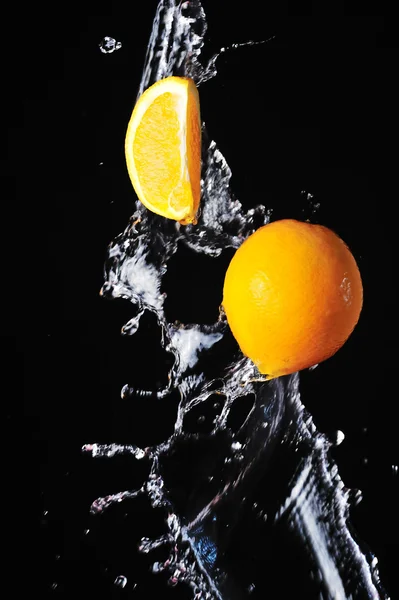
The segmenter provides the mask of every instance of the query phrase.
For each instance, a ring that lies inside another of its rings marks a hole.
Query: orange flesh
[[[151,88],[142,95],[137,104],[149,102],[148,107],[138,120],[133,136],[132,146],[127,145],[127,163],[133,184],[140,199],[148,208],[161,215],[179,220],[184,224],[195,222],[200,200],[201,154],[201,127],[198,92],[193,82],[187,79],[171,77],[154,84],[155,97],[147,94]],[[135,109],[131,120],[135,125]],[[162,87],[171,91],[161,92]],[[156,96],[157,86],[160,93]]]

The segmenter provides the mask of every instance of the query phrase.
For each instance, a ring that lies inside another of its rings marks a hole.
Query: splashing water
[[[122,43],[109,36],[105,36],[101,42],[99,44],[99,48],[102,53],[107,54],[113,53],[115,51],[121,49],[122,45]]]
[[[345,487],[329,454],[330,447],[341,442],[342,434],[333,442],[317,430],[300,400],[298,374],[265,382],[253,364],[240,354],[228,357],[227,366],[217,380],[208,378],[201,363],[206,355],[222,353],[224,339],[229,330],[223,311],[214,325],[169,323],[165,315],[161,283],[171,258],[183,244],[195,252],[217,258],[225,248],[236,249],[255,230],[269,221],[271,212],[259,205],[245,213],[230,189],[231,172],[223,156],[203,128],[201,210],[197,224],[184,227],[147,211],[139,202],[127,228],[109,245],[102,296],[127,299],[135,305],[137,315],[124,325],[121,333],[133,336],[145,311],[153,312],[162,331],[162,345],[175,356],[166,387],[156,390],[138,390],[124,385],[121,396],[144,398],[155,393],[160,401],[177,389],[181,396],[174,428],[166,440],[152,447],[140,448],[134,445],[87,443],[82,449],[95,457],[112,457],[123,454],[148,463],[148,475],[140,488],[121,492],[94,500],[90,511],[96,515],[115,503],[145,495],[154,508],[161,508],[165,515],[165,534],[157,539],[142,538],[139,549],[144,554],[163,546],[170,552],[166,561],[154,563],[153,571],[168,571],[170,585],[183,582],[190,586],[195,599],[263,597],[251,559],[245,559],[245,549],[234,554],[234,537],[244,521],[248,536],[267,537],[284,530],[291,533],[305,551],[308,567],[316,579],[317,597],[341,600],[353,598],[387,598],[379,580],[376,558],[369,552],[363,552],[348,523],[350,504],[359,500],[358,495]],[[171,75],[190,76],[199,85],[216,75],[216,54],[205,67],[199,59],[207,26],[204,12],[198,0],[182,3],[175,0],[161,0],[156,12],[138,95],[157,80]],[[191,448],[201,447],[197,453],[198,475],[175,483],[170,470]],[[251,405],[239,427],[232,427],[231,414],[239,404],[249,400]],[[198,413],[201,433],[188,428],[189,417]],[[180,507],[178,487],[185,486],[186,503]],[[260,557],[263,576],[267,574],[267,557]],[[239,560],[241,572],[237,574],[233,559]],[[118,585],[124,587],[127,578],[119,576]]]

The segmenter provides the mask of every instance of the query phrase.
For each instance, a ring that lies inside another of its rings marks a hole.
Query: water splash
[[[109,54],[120,49],[122,47],[122,43],[109,36],[105,36],[101,42],[99,44],[100,51],[105,54]]]
[[[161,508],[165,514],[165,533],[157,539],[142,538],[139,550],[146,554],[160,547],[168,548],[169,554],[165,561],[154,563],[153,572],[167,571],[171,586],[183,581],[190,587],[196,599],[261,597],[262,593],[258,571],[241,560],[242,573],[236,574],[229,558],[234,552],[234,537],[244,518],[252,536],[269,536],[278,528],[293,532],[306,554],[309,568],[317,580],[317,597],[339,600],[361,598],[387,598],[379,580],[376,557],[362,550],[348,523],[350,505],[358,500],[358,495],[345,487],[330,456],[331,440],[318,431],[300,400],[298,374],[266,382],[251,362],[240,354],[230,356],[218,380],[209,380],[202,366],[202,357],[211,353],[217,356],[229,331],[223,311],[214,325],[169,323],[165,315],[161,284],[171,258],[182,244],[196,252],[217,258],[226,247],[236,249],[253,231],[270,220],[271,212],[261,205],[245,212],[230,188],[231,172],[224,158],[203,127],[202,169],[201,183],[202,198],[198,224],[184,227],[149,212],[138,201],[127,228],[109,245],[105,269],[105,282],[100,293],[106,297],[127,299],[135,306],[136,314],[122,329],[122,335],[134,335],[146,310],[154,313],[162,333],[162,346],[174,356],[166,387],[155,390],[138,390],[124,385],[122,393],[123,398],[156,396],[161,400],[175,390],[179,390],[180,398],[175,424],[168,438],[155,446],[142,448],[132,445],[87,443],[82,449],[96,458],[126,455],[148,463],[148,475],[140,488],[98,498],[92,504],[91,513],[101,513],[114,503],[145,496],[154,508]],[[169,75],[191,76],[199,86],[216,74],[216,54],[205,67],[199,59],[207,26],[204,11],[199,1],[182,2],[161,0],[156,12],[138,95],[154,82]],[[201,465],[194,477],[178,477],[179,468],[169,468],[182,463],[189,452],[195,452],[196,460],[190,465]],[[232,417],[233,411],[249,400],[248,409],[238,425]],[[266,557],[261,567],[264,575],[268,568]],[[192,415],[199,416],[189,428],[188,423]],[[178,502],[183,487],[186,502]],[[276,464],[280,475],[276,480]]]

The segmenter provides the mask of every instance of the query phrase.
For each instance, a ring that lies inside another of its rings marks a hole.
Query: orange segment
[[[197,88],[191,78],[169,77],[156,83],[145,91],[136,104],[128,126],[125,143],[125,153],[128,172],[139,200],[150,210],[164,217],[176,220],[184,224],[195,223],[200,200],[201,152],[201,129],[199,99]]]
[[[363,292],[360,274],[354,257],[343,241],[332,231],[326,227],[292,220],[280,220],[260,228],[244,242],[233,257],[226,273],[223,295],[223,305],[230,328],[242,350],[269,379],[310,367],[330,357],[345,343],[358,321],[362,306]]]

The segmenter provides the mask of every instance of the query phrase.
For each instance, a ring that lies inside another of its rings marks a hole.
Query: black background
[[[132,212],[134,196],[125,166],[123,150],[125,130],[135,99],[157,2],[65,5],[19,12],[18,6],[6,15],[3,61],[3,124],[5,131],[3,197],[3,371],[4,485],[7,567],[14,597],[22,589],[56,597],[146,597],[146,587],[131,590],[150,564],[135,555],[138,538],[153,532],[133,522],[145,520],[146,507],[124,519],[120,515],[97,526],[88,518],[89,505],[97,496],[137,486],[142,474],[138,465],[85,460],[80,451],[82,444],[94,441],[148,444],[160,440],[173,424],[175,412],[168,407],[121,406],[120,389],[123,384],[148,385],[165,377],[162,352],[157,350],[157,333],[150,322],[134,338],[126,340],[118,333],[132,312],[124,303],[100,300],[106,245],[125,227]],[[346,241],[358,261],[364,284],[364,310],[353,336],[334,358],[301,376],[302,399],[320,429],[329,434],[340,428],[347,436],[334,453],[345,485],[363,490],[363,502],[352,510],[352,521],[360,536],[379,557],[382,580],[393,599],[399,591],[395,568],[398,558],[397,475],[391,467],[398,464],[397,405],[397,241],[398,95],[396,89],[399,56],[393,14],[386,6],[333,7],[282,2],[275,8],[257,0],[241,8],[226,1],[204,2],[208,23],[205,57],[231,43],[277,36],[270,44],[228,52],[218,59],[218,77],[200,87],[202,117],[232,169],[234,192],[247,208],[261,202],[274,209],[273,218],[308,218],[331,227]],[[167,280],[169,317],[189,321],[212,322],[216,319],[229,252],[217,262],[184,253]],[[122,50],[104,56],[97,46],[106,34],[122,42]],[[299,191],[311,191],[321,208],[312,216]],[[112,585],[116,574],[134,573],[123,592]],[[177,597],[159,577],[151,576],[163,597]]]

